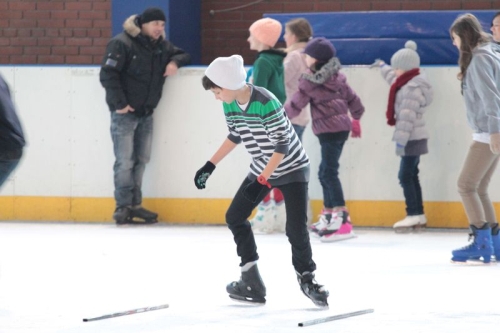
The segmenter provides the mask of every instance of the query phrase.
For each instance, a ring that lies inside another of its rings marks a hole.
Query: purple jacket
[[[314,73],[303,74],[299,83],[299,89],[285,105],[285,110],[289,118],[292,119],[300,114],[301,110],[309,103],[310,105],[312,120],[312,130],[315,135],[326,133],[332,133],[351,130],[351,120],[348,114],[349,110],[353,119],[359,120],[364,112],[364,107],[356,94],[347,83],[345,75],[339,72],[340,68],[340,63],[338,58],[334,57],[318,71]]]

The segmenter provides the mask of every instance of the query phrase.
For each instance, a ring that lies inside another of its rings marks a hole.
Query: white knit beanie
[[[243,58],[239,55],[233,55],[229,57],[218,57],[209,65],[205,72],[205,74],[213,83],[222,88],[232,90],[237,90],[246,85],[246,73],[244,66]]]
[[[420,68],[420,58],[416,50],[418,45],[414,41],[410,40],[405,43],[405,48],[401,49],[394,54],[391,59],[391,66],[395,69],[400,69],[406,71],[416,68]]]

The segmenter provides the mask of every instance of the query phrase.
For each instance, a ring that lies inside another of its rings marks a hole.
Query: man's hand
[[[120,114],[124,114],[129,112],[133,112],[136,110],[133,108],[129,105],[128,104],[125,108],[118,110],[116,110],[116,113]]]
[[[168,64],[167,64],[165,72],[163,76],[165,77],[168,76],[176,75],[178,70],[178,67],[176,63],[172,61]]]

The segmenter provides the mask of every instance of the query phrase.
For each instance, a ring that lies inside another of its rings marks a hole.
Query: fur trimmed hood
[[[132,15],[125,20],[123,24],[124,31],[134,38],[138,36],[141,32],[141,29],[138,23],[139,15]],[[163,30],[162,35],[163,39],[166,39],[166,34]]]
[[[302,77],[307,80],[314,83],[319,84],[323,84],[327,81],[333,76],[337,74],[341,68],[340,60],[336,57],[332,57],[319,71],[312,73],[303,74]]]

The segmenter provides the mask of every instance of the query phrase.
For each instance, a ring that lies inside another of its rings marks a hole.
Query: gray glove
[[[396,144],[396,155],[399,156],[405,156],[405,146],[399,145],[401,144]]]

